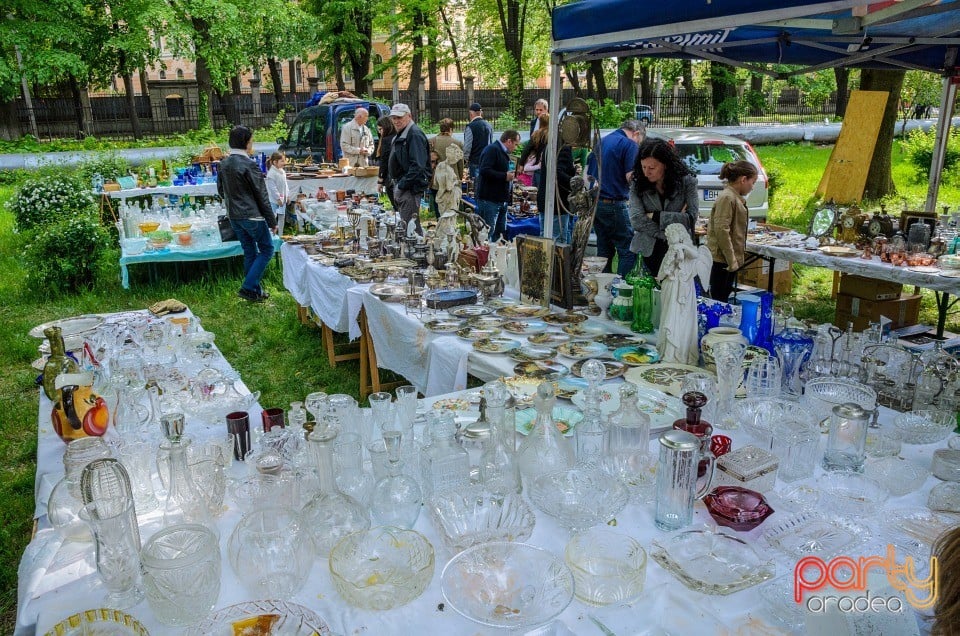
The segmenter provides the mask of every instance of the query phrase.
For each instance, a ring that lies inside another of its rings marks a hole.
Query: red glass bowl
[[[704,502],[710,514],[718,524],[739,531],[748,531],[757,527],[774,512],[761,493],[738,486],[719,486],[704,497]]]

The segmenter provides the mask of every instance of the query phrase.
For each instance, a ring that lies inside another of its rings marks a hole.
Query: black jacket
[[[506,175],[509,170],[509,163],[510,159],[501,142],[495,140],[484,149],[480,157],[478,184],[475,191],[477,199],[498,203],[509,203],[512,183],[506,180]]]
[[[555,200],[555,214],[562,212],[570,213],[567,198],[570,192],[570,179],[577,174],[572,157],[572,151],[570,145],[563,145],[557,157],[556,174],[557,193]],[[538,210],[545,210],[546,186],[547,173],[542,169],[540,179],[540,186],[537,193]]]
[[[418,126],[411,121],[394,139],[389,158],[389,175],[397,187],[401,190],[417,193],[424,193],[429,185],[431,174],[429,159],[429,147],[427,138]]]
[[[395,135],[391,134],[381,137],[378,156],[379,166],[379,180],[384,184],[389,184],[389,163],[392,146]]]
[[[245,155],[231,154],[220,161],[217,184],[218,193],[224,202],[230,219],[239,220],[264,218],[271,229],[277,226],[277,220],[269,202],[264,177],[254,161]]]

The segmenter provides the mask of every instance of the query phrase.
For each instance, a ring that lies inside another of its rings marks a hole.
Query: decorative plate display
[[[584,360],[590,358],[594,358],[608,353],[607,347],[600,343],[588,341],[573,341],[559,346],[558,351],[561,355],[578,360]]]
[[[504,330],[514,334],[528,336],[536,335],[545,332],[547,328],[547,324],[540,320],[531,320],[527,321],[510,321],[506,322],[501,326]]]
[[[527,361],[548,360],[556,356],[557,350],[547,347],[527,345],[515,350],[511,353],[511,358],[518,361]]]
[[[600,388],[599,404],[601,412],[605,415],[615,412],[620,406],[620,400],[618,391]],[[570,398],[573,404],[583,411],[586,407],[586,400],[584,391],[580,390],[573,394]],[[559,382],[562,383],[568,379],[564,379]],[[585,382],[582,378],[580,381]]]
[[[595,339],[600,337],[606,333],[606,328],[597,322],[588,321],[575,324],[569,324],[562,327],[563,332],[571,336],[576,339]]]
[[[52,321],[35,326],[27,333],[34,338],[43,339],[46,337],[43,332],[49,327],[56,326],[60,327],[64,338],[74,335],[84,334],[92,331],[101,325],[105,321],[102,316],[94,314],[88,314],[79,316],[61,319]]]
[[[539,334],[533,335],[528,338],[529,342],[536,345],[555,346],[571,341],[571,336],[565,333],[549,332],[545,332]]]
[[[464,327],[456,331],[456,334],[461,338],[472,341],[480,340],[488,338],[492,338],[500,334],[500,329],[480,329],[472,327]]]
[[[630,334],[621,334],[613,333],[599,336],[596,341],[602,344],[611,350],[617,349],[623,347],[640,345],[646,343],[646,339],[642,336]]]
[[[656,347],[644,344],[644,345],[622,347],[613,351],[614,358],[630,366],[636,366],[652,364],[660,360],[660,356]]]
[[[502,307],[497,310],[498,315],[511,319],[542,318],[551,313],[550,308],[537,305],[516,304]]]
[[[460,318],[470,318],[492,314],[494,310],[488,306],[476,305],[462,305],[448,310],[448,313],[452,316]]]
[[[536,393],[538,387],[545,380],[524,376],[518,376],[505,377],[503,380],[512,396],[514,397],[517,403],[517,407],[520,408],[531,405],[533,397]]]
[[[584,379],[578,377],[568,376],[557,381],[555,393],[558,398],[571,400],[574,395],[585,390],[588,386],[588,382]]]
[[[487,316],[480,316],[468,319],[467,322],[468,327],[481,329],[501,329],[504,322],[501,318],[489,315]]]
[[[588,317],[582,314],[568,313],[551,313],[544,316],[543,317],[544,322],[555,325],[566,325],[579,324],[585,322]]]
[[[485,305],[495,311],[510,306],[518,305],[520,300],[508,298],[500,297],[486,300]]]
[[[280,600],[259,600],[244,602],[214,611],[198,624],[186,630],[186,636],[232,636],[249,633],[262,634],[281,634],[293,636],[331,636],[330,628],[322,618],[310,609],[292,602]],[[260,631],[244,631],[250,629]]]
[[[514,374],[544,380],[556,380],[569,374],[570,370],[567,366],[553,360],[543,360],[539,361],[529,361],[517,363],[514,368]]]
[[[805,511],[786,519],[767,529],[762,536],[769,545],[783,552],[791,558],[798,559],[811,554],[826,559],[839,555],[852,554],[851,550],[870,538],[870,533],[865,527],[845,519],[833,517],[827,518],[814,511]]]
[[[440,318],[428,321],[424,325],[425,328],[434,333],[453,333],[464,327],[464,324],[462,320]]]
[[[605,380],[609,380],[618,377],[624,374],[627,366],[623,363],[615,360],[605,359],[600,360],[604,365],[606,372]],[[581,373],[582,365],[587,360],[579,360],[572,365],[571,370],[576,377],[582,377]]]
[[[576,425],[583,420],[583,413],[575,408],[564,406],[554,406],[552,413],[553,420],[558,430],[565,436],[571,436]],[[537,413],[535,408],[528,408],[516,411],[516,431],[524,435],[528,435],[531,431],[535,422]]]
[[[624,376],[626,380],[638,385],[656,389],[677,397],[680,397],[682,380],[688,374],[692,372],[703,372],[703,369],[694,366],[674,363],[657,363],[637,366],[627,371]]]
[[[489,353],[500,354],[509,352],[520,348],[520,342],[509,338],[496,337],[486,338],[474,341],[473,346],[474,350],[485,353]]]
[[[638,385],[637,389],[638,409],[650,416],[651,426],[651,433],[658,433],[671,428],[675,420],[685,417],[685,408],[678,398],[666,394],[658,390]]]
[[[149,636],[148,630],[134,617],[119,610],[103,608],[86,610],[69,616],[52,627],[44,636],[85,636],[89,634],[104,634],[112,636]]]
[[[471,401],[465,398],[446,398],[438,400],[432,404],[432,409],[437,410],[464,411],[471,410],[472,406]]]
[[[655,561],[672,574],[689,589],[706,594],[725,595],[751,587],[774,577],[776,569],[773,561],[764,559],[748,544],[743,540],[725,533],[706,530],[690,530],[674,533],[665,538],[654,540],[651,556]]]

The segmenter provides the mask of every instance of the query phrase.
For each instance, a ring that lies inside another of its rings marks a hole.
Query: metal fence
[[[133,139],[133,129],[126,98],[122,96],[99,96],[90,98],[88,107],[78,105],[70,98],[36,98],[33,103],[39,136],[44,139],[89,136],[123,139]],[[537,98],[549,99],[549,89],[527,89],[524,96],[525,116],[519,123],[505,117],[510,112],[510,104],[503,89],[475,89],[472,94],[458,90],[442,90],[433,101],[428,90],[418,95],[410,91],[400,91],[400,101],[409,104],[417,115],[418,121],[437,121],[448,116],[460,126],[468,120],[468,108],[472,100],[483,105],[485,118],[502,126],[512,123],[523,130],[532,115],[532,107]],[[783,91],[760,102],[741,98],[724,104],[737,123],[762,124],[812,122],[834,117],[837,111],[833,99],[814,101],[796,91]],[[655,127],[706,126],[719,122],[708,93],[687,94],[680,92],[642,100],[654,113],[650,125]],[[146,137],[184,133],[198,128],[198,108],[196,103],[174,100],[159,100],[137,95],[134,101],[142,132]],[[266,127],[273,123],[280,109],[285,109],[288,125],[312,96],[305,92],[294,94],[286,93],[278,103],[273,93],[261,93],[258,109],[250,92],[232,97],[238,122],[256,128]],[[218,96],[213,97],[213,125],[218,128],[232,125]],[[29,131],[29,114],[23,100],[16,103],[20,131]],[[374,99],[389,104],[392,100],[392,91],[374,91]],[[573,89],[564,89],[561,102],[565,104],[575,95]],[[609,99],[619,102],[619,91],[609,92]]]

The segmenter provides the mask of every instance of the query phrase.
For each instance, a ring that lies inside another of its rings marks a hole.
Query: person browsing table
[[[727,302],[734,286],[737,272],[744,263],[748,215],[745,196],[751,192],[758,177],[758,170],[751,162],[741,160],[724,164],[719,173],[720,178],[726,181],[726,185],[713,206],[707,228],[707,246],[711,253],[713,261],[710,278],[710,295],[716,301]]]
[[[420,202],[429,185],[432,173],[429,162],[429,146],[427,138],[422,131],[412,120],[411,110],[406,104],[398,103],[393,106],[390,112],[391,119],[397,132],[393,142],[389,159],[389,173],[394,186],[394,198],[399,216],[407,225],[412,222],[416,225],[417,233],[423,234],[419,216]]]
[[[476,186],[477,212],[490,227],[489,241],[496,242],[505,232],[507,210],[512,194],[513,182],[516,176],[515,164],[511,166],[513,154],[519,144],[520,136],[516,130],[507,130],[501,136],[500,140],[489,144],[484,150],[480,158],[478,181]]]

